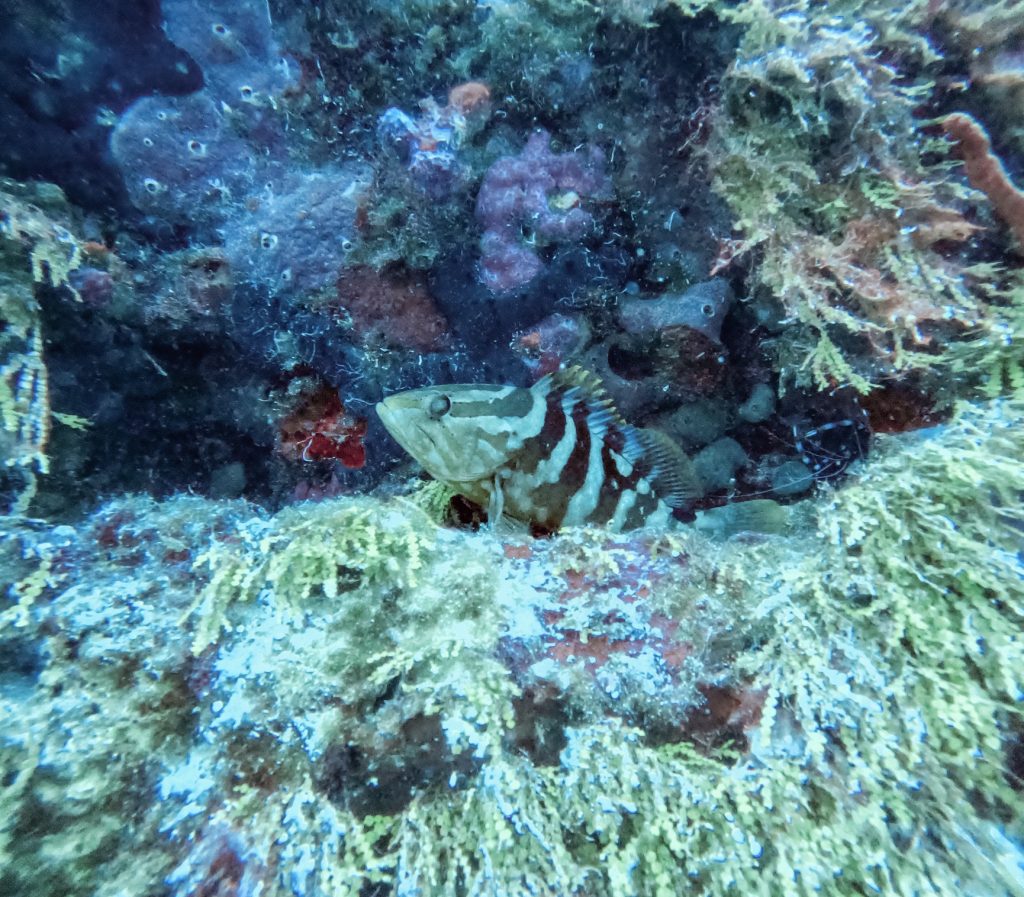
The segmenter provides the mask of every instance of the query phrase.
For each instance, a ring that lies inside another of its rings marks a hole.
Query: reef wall
[[[6,895],[351,895],[1022,894],[1022,418],[1024,414],[1024,143],[1021,2],[804,0],[363,0],[124,3],[10,3],[0,33],[0,705],[0,892]],[[423,474],[383,430],[372,405],[395,390],[455,382],[526,385],[569,364],[595,375],[628,423],[657,429],[691,457],[706,492],[665,531],[513,533]],[[748,499],[776,500],[783,533],[747,533]]]

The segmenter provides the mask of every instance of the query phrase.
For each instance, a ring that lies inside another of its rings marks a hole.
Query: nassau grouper
[[[377,412],[390,433],[431,475],[487,509],[492,525],[507,517],[548,530],[583,524],[607,525],[612,531],[669,523],[674,508],[687,506],[703,494],[703,486],[689,458],[664,433],[632,427],[619,417],[597,379],[577,367],[547,375],[529,389],[514,386],[455,384],[417,389],[392,395],[377,405]]]

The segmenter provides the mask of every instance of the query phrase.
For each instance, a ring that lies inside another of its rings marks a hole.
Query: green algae
[[[780,354],[782,381],[824,389],[846,383],[866,393],[883,378],[929,368],[935,363],[934,342],[946,342],[984,315],[985,304],[964,263],[943,251],[944,241],[966,242],[975,230],[962,215],[969,193],[951,170],[947,146],[930,134],[918,111],[935,97],[934,71],[939,57],[923,35],[927,19],[923,4],[763,2],[758,0],[720,9],[718,14],[745,27],[736,59],[727,72],[708,155],[718,190],[733,212],[736,237],[723,243],[719,263],[754,252],[753,285],[776,299],[790,322]]]
[[[1024,596],[1019,557],[1024,407],[1006,399],[961,407],[954,421],[933,431],[889,440],[847,485],[809,500],[816,535],[717,545],[693,535],[669,536],[660,552],[689,558],[686,580],[668,580],[651,600],[681,615],[689,593],[730,612],[736,648],[715,681],[747,682],[765,696],[761,716],[731,748],[694,740],[683,726],[670,738],[644,714],[587,714],[586,678],[561,679],[566,694],[528,697],[500,649],[536,587],[521,579],[509,596],[501,544],[488,535],[439,530],[408,507],[363,499],[299,506],[267,519],[234,502],[124,500],[99,512],[87,528],[25,531],[20,549],[46,541],[77,557],[75,576],[37,593],[28,624],[4,635],[41,644],[45,667],[39,682],[6,683],[4,739],[4,882],[10,894],[113,892],[132,876],[136,893],[156,892],[182,844],[209,845],[230,830],[241,866],[271,894],[358,893],[365,885],[400,894],[669,894],[695,888],[701,893],[1015,893],[1021,798],[1006,770],[1007,739],[1020,714]],[[623,569],[596,535],[556,537],[545,577],[588,563],[599,574]],[[229,628],[215,631],[187,611],[214,584],[219,593],[234,589]],[[194,888],[211,873],[197,845],[174,874]],[[543,723],[546,752],[519,731]],[[31,693],[32,715],[23,715],[17,687]]]

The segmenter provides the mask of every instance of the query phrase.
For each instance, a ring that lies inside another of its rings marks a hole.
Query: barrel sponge
[[[223,218],[231,204],[243,198],[256,175],[257,157],[251,146],[227,131],[222,111],[206,91],[183,97],[146,97],[133,104],[122,116],[113,132],[111,143],[112,154],[123,174],[132,203],[140,210],[173,223],[210,222]]]
[[[317,290],[333,285],[355,242],[357,213],[372,175],[367,166],[354,165],[306,172],[290,171],[281,185],[269,185],[249,199],[244,209],[225,226],[225,251],[233,269],[252,284],[279,295],[294,295]]]
[[[205,90],[225,102],[256,103],[285,89],[293,80],[290,62],[281,55],[273,36],[269,8],[266,0],[163,0],[164,30],[172,42],[189,53],[203,70]]]
[[[225,2],[200,3],[195,0],[167,0],[162,5],[165,30],[172,41],[193,56],[203,73],[204,89],[183,97],[157,96],[141,98],[123,113],[111,137],[111,152],[122,173],[132,203],[143,212],[174,225],[216,226],[260,184],[276,179],[285,155],[284,131],[277,114],[277,98],[292,82],[291,63],[280,55],[273,40],[266,2]],[[207,229],[202,235],[206,239],[214,235]]]
[[[669,294],[655,298],[625,298],[619,305],[619,320],[624,330],[630,333],[642,335],[662,332],[670,328],[682,327],[699,332],[714,342],[719,342],[723,322],[733,299],[733,292],[728,282],[720,277],[693,286],[681,294]]]

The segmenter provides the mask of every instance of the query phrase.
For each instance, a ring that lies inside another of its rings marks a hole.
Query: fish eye
[[[438,420],[448,413],[451,407],[451,400],[445,395],[439,395],[432,398],[429,403],[427,409],[428,415],[433,419]]]

